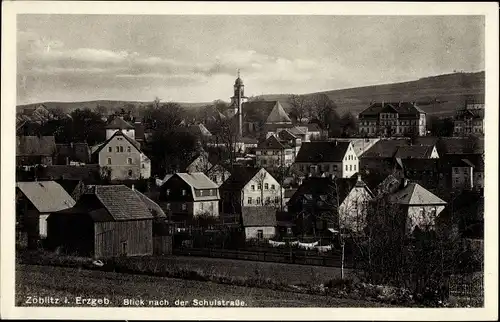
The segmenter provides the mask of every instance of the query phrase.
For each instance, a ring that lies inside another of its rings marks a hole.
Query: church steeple
[[[244,85],[242,80],[240,77],[240,71],[238,68],[237,74],[237,78],[233,86],[234,92],[233,96],[231,98],[231,107],[233,115],[238,115],[238,122],[239,136],[242,137],[242,129],[243,125],[242,114],[242,104],[247,101],[247,97],[244,94]]]

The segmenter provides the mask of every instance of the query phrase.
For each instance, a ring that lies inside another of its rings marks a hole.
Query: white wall
[[[276,197],[281,198],[280,185],[265,169],[261,169],[254,177],[253,179],[248,182],[243,189],[242,193],[243,201],[243,206],[258,206],[265,205],[266,198],[269,197],[272,204],[274,203]],[[252,198],[252,202],[250,205],[247,201],[250,196]],[[257,198],[262,198],[260,204],[257,204]],[[259,189],[259,184],[262,184],[262,189]],[[268,184],[268,189],[265,189],[266,183]],[[274,185],[276,189],[272,189],[272,185]],[[280,201],[278,199],[278,205],[280,205]],[[263,179],[260,178],[264,175]],[[251,187],[254,186],[254,189]]]
[[[348,178],[355,174],[355,173],[359,171],[359,161],[358,157],[353,148],[352,144],[350,144],[345,156],[344,156],[342,164],[342,172],[341,176],[344,178]]]
[[[135,129],[129,129],[127,130],[123,129],[122,132],[129,137],[135,140]],[[107,140],[112,137],[114,133],[118,131],[118,129],[106,129],[106,140]]]
[[[263,239],[270,239],[274,237],[276,233],[276,228],[274,227],[245,227],[245,237],[248,241],[248,239],[258,238],[258,231],[261,230],[263,231]]]
[[[372,199],[371,195],[368,192],[364,187],[354,187],[349,194],[342,203],[339,208],[341,226],[345,228],[349,229],[354,232],[362,232],[367,223],[366,220],[366,210],[367,202]]]

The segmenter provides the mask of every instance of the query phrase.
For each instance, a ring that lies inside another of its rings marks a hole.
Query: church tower
[[[244,94],[244,85],[242,80],[240,77],[240,72],[238,69],[238,76],[235,81],[234,88],[234,94],[231,98],[231,104],[230,108],[233,115],[237,115],[238,119],[238,125],[239,137],[242,137],[242,129],[243,125],[242,112],[242,107],[243,103],[247,101],[247,97]]]

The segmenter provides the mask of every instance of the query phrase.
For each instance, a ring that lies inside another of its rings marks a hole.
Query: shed
[[[140,196],[134,191],[124,185],[110,185],[108,186],[90,186],[86,193],[82,195],[74,207],[50,215],[48,219],[48,242],[53,247],[61,247],[67,251],[85,256],[92,256],[96,258],[103,258],[121,256],[151,255],[153,251],[152,227],[154,217]]]
[[[259,239],[269,239],[275,236],[276,232],[276,209],[273,207],[261,206],[263,207],[242,207],[242,225],[245,231],[245,237],[247,240],[256,238]]]

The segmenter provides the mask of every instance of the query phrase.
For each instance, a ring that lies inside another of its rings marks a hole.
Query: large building
[[[391,103],[383,102],[381,103],[372,103],[369,107],[359,114],[358,118],[359,126],[359,131],[362,136],[372,137],[379,136],[402,136],[413,135],[424,136],[426,133],[426,113],[417,106],[415,102],[407,102]]]
[[[485,107],[484,102],[467,100],[465,104],[465,107],[458,110],[455,115],[454,122],[454,136],[464,136],[472,134],[480,135],[484,135],[484,113]]]

